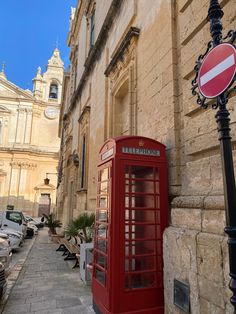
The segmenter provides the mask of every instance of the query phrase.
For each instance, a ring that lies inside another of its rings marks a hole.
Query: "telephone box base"
[[[93,299],[93,309],[96,314],[164,314],[164,307],[158,307],[146,309],[132,311],[124,312],[114,312],[109,311],[101,305],[101,310],[95,302]]]

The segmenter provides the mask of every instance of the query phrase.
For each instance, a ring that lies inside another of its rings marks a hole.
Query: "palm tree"
[[[95,218],[95,214],[93,213],[83,213],[78,217],[77,224],[80,228],[78,228],[82,231],[82,235],[80,232],[79,237],[80,237],[85,241],[83,242],[89,243],[87,242],[92,242],[94,228]]]
[[[55,219],[55,214],[53,213],[48,214],[50,215],[44,214],[43,213],[43,218],[44,216],[46,220],[45,225],[46,226],[48,227],[52,235],[53,234],[57,234],[56,229],[57,227],[61,227],[62,226],[62,222],[61,224],[60,220]]]
[[[77,242],[77,237],[79,237],[79,230],[76,224],[76,222],[77,221],[73,220],[69,222],[65,229],[65,235],[71,239],[73,237],[75,241],[76,245],[78,241]]]
[[[67,226],[65,230],[65,234],[68,236],[74,237],[76,242],[77,242],[76,237],[78,237],[84,242],[89,243],[87,242],[92,242],[94,225],[95,219],[95,214],[93,213],[83,213],[77,218],[71,221]]]

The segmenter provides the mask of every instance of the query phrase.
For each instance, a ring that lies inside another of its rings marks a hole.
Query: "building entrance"
[[[41,194],[41,197],[39,199],[38,216],[40,217],[44,214],[48,215],[50,213],[50,209],[51,201],[50,194]]]

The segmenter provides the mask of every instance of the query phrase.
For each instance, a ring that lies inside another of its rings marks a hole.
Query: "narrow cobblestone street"
[[[70,262],[63,261],[62,252],[56,252],[57,244],[52,243],[48,236],[46,228],[40,231],[28,255],[17,280],[1,313],[8,314],[31,313],[37,314],[50,313],[60,314],[64,313],[69,314],[77,313],[82,314],[90,314],[94,313],[91,304],[91,289],[80,280],[79,268],[72,269]]]

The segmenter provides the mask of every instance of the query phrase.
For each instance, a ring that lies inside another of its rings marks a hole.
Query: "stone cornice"
[[[56,187],[54,185],[50,184],[46,185],[42,184],[43,185],[39,185],[34,188],[34,190],[37,190],[35,191],[40,190],[46,190],[44,191],[56,190]]]
[[[30,147],[30,148],[6,147],[0,147],[0,153],[5,153],[3,152],[12,153],[28,153],[34,155],[35,153],[38,157],[38,155],[51,156],[55,158],[58,158],[59,154],[59,152],[54,152],[46,151]]]
[[[24,100],[34,100],[34,96],[32,95],[30,91],[28,91],[24,90],[13,83],[7,80],[0,79],[0,83],[4,86],[8,87],[11,91],[13,91],[17,94],[16,97],[12,97],[13,98]],[[5,98],[4,96],[1,96],[1,98]],[[10,97],[11,99],[11,95]],[[19,97],[20,96],[22,97]]]
[[[86,79],[92,70],[96,62],[99,58],[104,47],[108,36],[109,31],[113,23],[115,17],[119,11],[119,8],[123,0],[113,0],[111,4],[103,24],[97,39],[93,47],[90,49],[89,54],[85,62],[84,67],[84,71],[81,78],[78,86],[72,97],[71,104],[69,108],[70,111],[74,111],[73,110],[76,106],[76,102],[79,97],[80,97],[84,86],[86,82]]]
[[[68,46],[70,46],[71,47],[73,39],[77,36],[74,36],[76,32],[76,28],[78,29],[79,25],[80,26],[83,14],[84,3],[83,1],[79,1],[78,3],[78,7],[76,9],[73,22],[72,22],[70,30],[68,35],[67,42]]]
[[[174,198],[171,203],[171,207],[174,208],[199,209],[206,210],[224,210],[225,207],[224,202],[224,196],[222,195],[207,195],[205,196],[179,196]]]
[[[107,77],[116,65],[118,61],[123,59],[123,54],[124,56],[125,51],[129,45],[132,38],[134,37],[138,37],[140,33],[140,29],[136,27],[130,27],[130,28],[128,32],[119,46],[113,57],[110,62],[107,68],[104,73]]]
[[[16,94],[16,98],[14,95],[14,97],[10,95],[11,96],[5,96],[1,95],[0,98],[0,99],[4,100],[8,100],[17,102],[21,101],[19,102],[29,102],[29,101],[33,102],[35,100],[28,98],[18,97]]]

